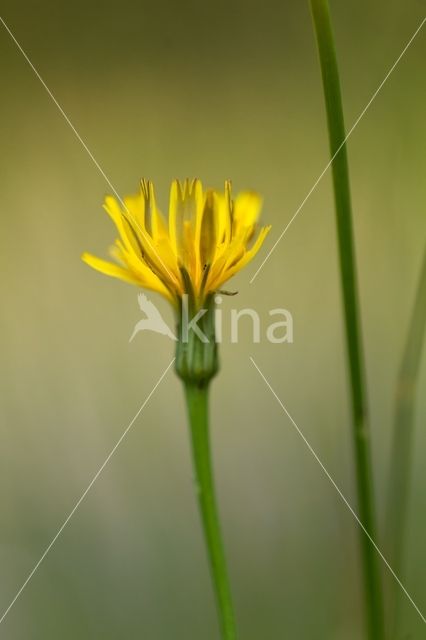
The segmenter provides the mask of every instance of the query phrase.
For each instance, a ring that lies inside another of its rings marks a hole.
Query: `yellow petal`
[[[168,299],[172,304],[176,305],[176,300],[169,290],[163,284],[160,279],[141,263],[135,262],[135,258],[130,254],[125,254],[122,256],[127,265],[127,268],[111,263],[86,252],[81,257],[84,262],[96,270],[104,274],[138,286],[152,290],[159,293]]]
[[[215,290],[248,264],[255,256],[258,252],[271,228],[271,226],[267,226],[262,228],[255,242],[251,248],[243,253],[239,259],[234,260],[231,262],[229,267],[223,269],[221,273],[215,276],[213,276],[209,283],[210,290]]]
[[[200,245],[200,256],[202,267],[212,265],[220,239],[218,234],[219,228],[219,196],[214,191],[209,189],[206,193],[205,201],[202,219]]]
[[[115,198],[111,196],[106,196],[103,207],[113,221],[127,250],[132,251],[137,255],[141,256],[141,247],[139,237],[137,229],[134,218],[121,209],[121,207]]]
[[[146,229],[145,224],[145,201],[141,193],[139,193],[125,197],[123,201],[124,207],[125,212],[135,228],[140,232]]]
[[[81,259],[87,264],[96,270],[102,273],[122,280],[134,284],[139,284],[139,280],[130,272],[126,269],[122,267],[99,258],[89,253],[86,252],[82,254]]]
[[[154,186],[152,182],[148,180],[148,204],[151,221],[151,234],[154,240],[154,241],[159,240],[163,241],[168,240],[168,231],[166,223],[163,216],[157,206],[155,196]]]
[[[233,236],[237,235],[245,228],[251,227],[257,222],[262,206],[262,199],[257,193],[249,191],[238,194],[233,204]]]
[[[152,271],[151,268],[141,261],[131,253],[124,252],[122,257],[126,264],[128,269],[137,279],[140,286],[156,291],[172,301],[174,301],[170,288],[167,287],[163,280]],[[178,291],[177,287],[173,285],[172,290],[174,291]]]
[[[229,243],[231,239],[232,206],[231,189],[231,183],[229,180],[225,182],[225,189],[223,197],[220,198],[219,225],[219,236],[225,243]]]
[[[180,202],[182,198],[182,194],[180,182],[176,179],[171,182],[169,205],[169,234],[173,250],[176,256],[178,256],[177,224],[178,214],[180,210]]]
[[[145,262],[148,268],[153,269],[157,273],[162,273],[166,282],[173,288],[179,285],[180,278],[175,258],[168,242],[164,246],[156,247],[156,239],[149,234],[145,226],[146,215],[150,216],[149,223],[152,223],[150,206],[153,205],[154,226],[157,236],[161,237],[160,228],[161,230],[160,214],[155,206],[155,200],[150,203],[149,184],[146,180],[141,182],[141,193],[134,196],[125,197],[123,210],[114,197],[108,196],[105,200],[104,208],[113,220],[118,230],[126,252],[133,255],[138,261]],[[164,223],[162,233],[167,235]]]

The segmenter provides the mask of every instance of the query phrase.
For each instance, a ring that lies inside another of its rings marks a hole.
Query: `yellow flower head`
[[[271,227],[262,227],[255,240],[257,222],[262,203],[259,195],[253,192],[242,192],[232,201],[230,182],[226,182],[224,192],[219,192],[212,189],[204,190],[199,179],[181,181],[174,180],[171,186],[168,224],[156,205],[153,183],[142,179],[140,193],[127,197],[121,203],[111,196],[105,199],[104,208],[116,225],[119,235],[110,252],[116,263],[106,261],[85,252],[81,258],[92,267],[103,273],[160,293],[177,307],[184,293],[191,294],[197,307],[201,306],[206,297],[216,291],[255,256]]]

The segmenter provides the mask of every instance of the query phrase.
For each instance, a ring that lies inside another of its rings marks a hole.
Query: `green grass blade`
[[[327,0],[311,0],[311,7],[318,46],[327,116],[330,152],[333,159],[332,168],[339,253],[339,259],[350,382],[355,462],[359,516],[370,536],[376,541],[376,531],[374,507],[374,495],[371,462],[369,428],[367,420],[366,401],[366,387],[360,329],[357,284],[355,261],[349,176],[342,101],[337,61],[328,3]],[[365,534],[361,532],[361,550],[363,562],[365,604],[368,636],[371,640],[384,640],[384,622],[381,574],[375,550]]]
[[[386,530],[388,538],[389,558],[397,575],[401,577],[403,573],[403,557],[410,488],[410,476],[412,455],[414,418],[417,381],[421,360],[422,349],[426,327],[426,250],[425,250],[408,330],[396,385],[393,435],[386,512]],[[397,587],[393,581],[389,585],[389,611],[392,615],[391,628],[395,634],[399,625]]]

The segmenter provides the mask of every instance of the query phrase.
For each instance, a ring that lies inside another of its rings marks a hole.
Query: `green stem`
[[[213,582],[215,591],[223,640],[236,640],[236,630],[230,589],[215,497],[210,450],[208,419],[208,383],[202,385],[184,382],[189,417],[197,493]]]
[[[366,387],[360,330],[351,205],[348,164],[345,140],[345,130],[338,68],[328,2],[328,0],[311,0],[311,6],[318,45],[326,107],[333,178],[341,280],[343,299],[347,352],[349,365],[353,424],[353,433],[359,514],[361,520],[369,535],[375,540],[376,535],[373,480],[372,476],[369,429],[366,414]],[[382,640],[384,636],[383,602],[380,569],[374,547],[362,529],[360,542],[363,561],[364,587],[367,628],[370,640]]]
[[[392,448],[387,498],[386,521],[386,530],[388,534],[389,556],[395,573],[400,577],[403,572],[403,559],[405,535],[409,496],[415,400],[418,375],[426,326],[426,250],[424,255],[403,355],[398,375],[396,387],[395,408]],[[390,627],[392,633],[396,635],[398,628],[398,602],[397,593],[398,586],[393,579],[389,586],[389,612],[393,614]]]

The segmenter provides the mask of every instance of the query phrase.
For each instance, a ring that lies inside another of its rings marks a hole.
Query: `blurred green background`
[[[294,317],[294,345],[252,344],[247,325],[238,345],[221,346],[222,370],[212,389],[212,432],[217,485],[241,639],[357,640],[363,638],[357,524],[247,358],[254,358],[350,502],[355,505],[349,412],[330,174],[326,175],[252,286],[248,281],[329,160],[319,68],[307,2],[191,1],[68,3],[3,0],[1,14],[119,193],[135,192],[141,175],[153,179],[164,211],[171,178],[197,175],[208,185],[220,187],[226,177],[233,179],[234,189],[255,188],[265,196],[263,219],[274,227],[259,258],[231,284],[240,292],[222,306],[256,307],[266,322],[269,308],[286,307]],[[79,260],[83,249],[103,255],[115,234],[100,205],[109,188],[4,28],[0,24],[1,114],[1,304],[0,609],[4,611],[171,359],[174,345],[163,336],[139,334],[129,346],[128,339],[140,315],[135,289],[95,273]],[[219,636],[193,486],[188,437],[180,382],[170,371],[0,628],[0,637],[9,640],[91,639],[212,640]],[[426,235],[426,163],[425,78],[426,33],[422,31],[350,139],[349,147],[379,516],[383,518],[393,407],[394,386]],[[331,3],[342,76],[347,125],[352,124],[424,16],[421,0]],[[423,362],[419,387],[405,585],[421,610],[426,607],[425,550],[426,370]],[[411,639],[424,638],[423,621],[405,599],[403,607],[404,630]],[[168,305],[152,296],[170,320]],[[386,532],[381,529],[380,546],[386,549]]]

